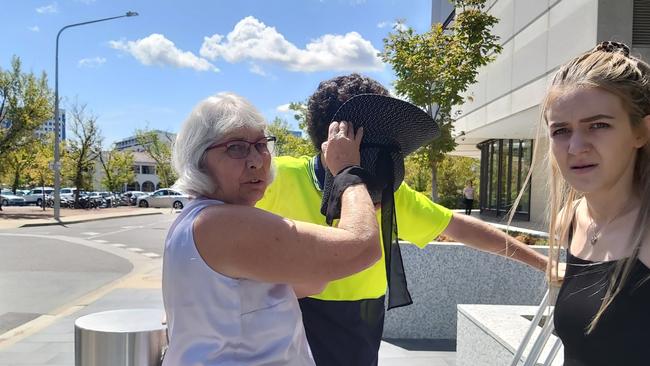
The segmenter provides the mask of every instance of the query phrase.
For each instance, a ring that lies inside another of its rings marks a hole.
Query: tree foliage
[[[32,73],[23,73],[20,58],[13,56],[10,70],[0,70],[0,158],[8,152],[32,142],[35,138],[34,131],[52,116],[52,94],[47,84],[47,78],[45,72],[38,78]]]
[[[170,135],[166,135],[166,137],[160,138],[159,134],[155,131],[146,129],[142,130],[136,130],[136,138],[138,142],[149,156],[156,162],[156,173],[160,180],[160,184],[164,187],[169,187],[173,185],[177,179],[176,173],[172,166],[172,142]]]
[[[499,43],[499,37],[490,33],[491,29],[499,20],[484,11],[486,0],[452,0],[457,12],[453,24],[446,30],[440,23],[434,24],[428,32],[418,35],[412,28],[403,26],[397,27],[384,40],[384,50],[381,54],[383,61],[391,65],[397,77],[394,87],[397,93],[406,97],[415,104],[429,110],[435,118],[441,130],[441,137],[415,152],[422,158],[418,160],[430,168],[432,176],[432,198],[437,201],[437,166],[446,153],[454,149],[452,107],[464,103],[464,94],[470,85],[475,83],[480,68],[491,62],[502,49]]]
[[[462,198],[462,192],[468,181],[472,181],[475,191],[475,197],[479,197],[479,190],[478,183],[480,168],[480,160],[467,157],[455,156],[447,155],[438,165],[438,185],[440,201],[443,206],[451,208],[455,207],[458,208],[465,207],[459,204]]]
[[[79,190],[92,190],[92,179],[95,167],[95,162],[101,152],[101,146],[102,138],[97,123],[97,117],[87,112],[86,111],[86,105],[75,102],[70,111],[68,120],[70,124],[71,138],[68,139],[63,161],[63,168],[64,174],[71,182],[73,186],[77,188],[75,199],[77,201]]]
[[[290,156],[297,157],[306,155],[307,156],[311,156],[316,155],[316,150],[308,139],[296,136],[290,132],[288,122],[277,116],[268,127],[268,132],[277,139],[275,143],[274,151],[274,155],[279,156]]]
[[[104,174],[101,180],[101,184],[109,191],[114,192],[120,192],[124,186],[135,180],[135,173],[133,169],[134,161],[133,153],[129,151],[120,151],[113,149],[99,154],[99,158]]]

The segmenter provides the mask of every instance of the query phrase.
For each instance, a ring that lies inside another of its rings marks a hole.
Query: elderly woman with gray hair
[[[327,227],[286,219],[252,207],[262,197],[272,178],[271,147],[274,138],[265,135],[265,122],[257,110],[242,97],[226,92],[201,100],[183,124],[174,145],[173,162],[179,177],[175,187],[195,197],[172,224],[166,240],[163,262],[163,299],[169,327],[170,344],[163,365],[313,365],[302,322],[297,297],[318,293],[328,281],[348,276],[372,265],[382,256],[374,208],[366,187],[367,174],[359,174],[359,147],[363,131],[355,133],[349,124],[335,122],[330,126],[328,141],[323,144],[327,165],[337,176],[340,189],[341,218],[338,227]]]

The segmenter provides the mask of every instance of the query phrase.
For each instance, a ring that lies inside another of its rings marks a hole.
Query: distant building
[[[136,136],[132,136],[116,141],[114,144],[116,149],[120,151],[126,150],[144,152],[144,148],[138,142]],[[177,134],[169,132],[158,130],[153,130],[152,132],[156,133],[160,141],[170,144],[175,140]]]
[[[138,151],[132,151],[134,158],[134,162],[133,169],[135,173],[135,177],[134,181],[122,187],[122,192],[127,191],[137,191],[152,192],[162,187],[160,185],[160,179],[156,174],[156,163],[147,153]],[[103,168],[99,160],[97,160],[95,167],[95,171],[93,179],[93,189],[97,191],[102,191],[106,188],[102,186],[101,182],[105,175]]]
[[[298,137],[302,137],[302,131],[295,131],[289,130],[288,132],[292,135]]]
[[[55,129],[55,120],[51,119],[42,124],[35,132],[35,135],[41,138],[45,138],[49,133],[54,133]],[[59,109],[59,119],[60,127],[59,125],[60,137],[61,142],[66,140],[66,113],[64,109]]]
[[[53,133],[55,130],[55,123],[54,119],[50,119],[37,128],[34,133],[38,138],[42,138],[46,137],[49,133]],[[59,119],[60,125],[59,129],[61,142],[62,141],[66,140],[66,114],[64,109],[60,109],[59,112],[60,117]],[[12,123],[8,120],[3,120],[5,121],[0,122],[0,128],[7,129],[11,127]]]
[[[160,179],[156,173],[156,163],[145,151],[143,146],[138,143],[136,136],[132,136],[119,140],[114,143],[115,149],[119,151],[132,151],[134,158],[134,164],[133,168],[136,175],[134,181],[123,187],[122,191],[133,190],[148,192],[152,192],[157,189],[165,187],[160,187]],[[104,190],[100,182],[104,176],[104,172],[100,162],[97,160],[93,184],[94,190]],[[152,130],[157,134],[160,141],[171,146],[176,137],[175,133],[158,130]]]

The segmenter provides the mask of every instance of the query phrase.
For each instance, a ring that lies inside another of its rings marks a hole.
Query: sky
[[[55,47],[56,33],[65,25],[136,12],[140,15],[66,29],[61,35],[59,47],[59,90],[62,108],[67,108],[76,100],[96,116],[106,148],[115,141],[133,135],[136,129],[150,128],[176,132],[193,107],[202,99],[220,92],[230,91],[248,98],[270,122],[276,116],[286,119],[295,130],[297,125],[287,103],[305,101],[316,89],[319,82],[340,75],[359,72],[377,80],[390,89],[395,77],[390,65],[385,65],[377,55],[383,48],[383,42],[398,18],[419,33],[429,29],[431,21],[431,0],[239,0],[233,1],[199,0],[60,0],[56,1],[0,0],[4,32],[0,46],[0,68],[7,70],[14,55],[20,57],[25,72],[47,73],[50,86],[54,89]]]

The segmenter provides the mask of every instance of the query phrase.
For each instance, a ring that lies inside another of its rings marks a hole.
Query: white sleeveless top
[[[264,283],[251,280],[231,278],[214,271],[203,261],[196,248],[193,236],[193,223],[200,211],[209,206],[223,203],[219,201],[200,198],[191,201],[171,226],[166,240],[163,261],[162,291],[168,326],[170,343],[163,362],[164,366],[231,365],[314,365],[306,338],[299,306],[294,291],[289,285]]]

